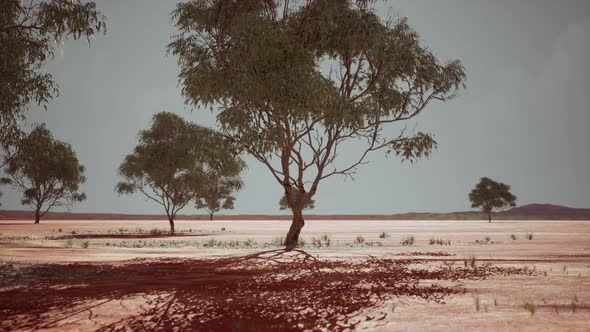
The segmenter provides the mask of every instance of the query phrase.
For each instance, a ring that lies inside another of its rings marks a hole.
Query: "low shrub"
[[[523,305],[523,308],[528,311],[531,315],[531,318],[536,312],[537,306],[534,304],[527,302]]]
[[[403,239],[399,242],[403,245],[406,246],[410,246],[414,244],[415,240],[414,236],[409,236],[411,237],[401,238]]]
[[[163,231],[159,229],[155,228],[154,228],[149,231],[150,235],[159,236],[157,235],[162,235],[163,233]]]
[[[365,238],[361,235],[357,235],[354,241],[354,244],[357,245],[361,245],[365,242]]]
[[[316,247],[328,247],[331,245],[331,241],[329,236],[327,234],[323,234],[318,238],[312,238],[312,245]]]
[[[468,258],[464,259],[464,266],[467,267],[475,268],[476,266],[477,258],[475,256],[471,256]]]
[[[436,238],[430,238],[429,241],[429,245],[451,245],[451,241],[449,240],[440,239]]]

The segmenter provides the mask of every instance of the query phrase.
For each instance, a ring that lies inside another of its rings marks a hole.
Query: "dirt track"
[[[149,235],[152,228],[166,229],[167,221],[50,221],[37,225],[19,221],[0,222],[0,256],[3,262],[3,280],[0,287],[0,330],[95,330],[112,331],[156,329],[203,330],[309,330],[316,327],[331,330],[350,328],[387,331],[406,330],[561,330],[588,331],[590,318],[590,221],[500,221],[491,223],[476,221],[308,221],[302,236],[307,241],[301,252],[286,253],[268,244],[288,229],[288,221],[201,221],[179,222],[177,226],[181,236]],[[217,243],[242,243],[250,239],[257,244],[247,247],[241,244],[233,248],[221,246],[203,247],[203,243],[212,239]],[[313,247],[310,239],[327,233],[331,240],[330,247]],[[431,237],[451,241],[451,245],[429,245]],[[415,236],[414,245],[401,246],[400,239]],[[351,245],[358,234],[364,236],[365,244]],[[524,233],[533,233],[533,240],[524,239]],[[392,237],[379,238],[383,231]],[[69,239],[73,248],[64,248]],[[466,259],[475,257],[473,266]],[[88,240],[88,248],[81,247]]]

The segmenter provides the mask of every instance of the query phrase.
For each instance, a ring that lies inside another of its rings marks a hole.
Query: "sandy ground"
[[[274,262],[278,247],[269,244],[288,231],[289,221],[245,221],[177,221],[177,236],[149,235],[152,228],[167,230],[167,221],[43,221],[38,225],[22,221],[0,221],[0,258],[3,263],[39,267],[0,284],[0,330],[95,331],[158,330],[315,330],[422,331],[472,330],[477,331],[590,331],[590,221],[497,221],[490,224],[483,221],[308,221],[301,235],[306,243],[299,253],[279,253],[280,261]],[[252,241],[252,247],[239,245],[235,248],[202,245],[213,240],[224,243]],[[312,245],[312,238],[319,238],[323,233],[329,236],[332,244],[319,248]],[[269,315],[268,308],[296,313],[277,312],[277,320],[253,321]],[[302,306],[274,306],[290,297]],[[450,241],[451,245],[429,245],[430,238]],[[414,236],[414,245],[402,246],[399,241]],[[219,308],[231,309],[232,322],[218,318],[229,313]],[[355,270],[359,273],[330,274],[330,270]],[[309,269],[317,271],[302,277],[296,271]],[[365,244],[352,244],[358,235],[364,236]],[[465,266],[473,256],[476,267]],[[320,305],[313,314],[314,297]],[[533,233],[533,240],[525,239],[525,233]],[[223,305],[216,305],[222,293]],[[379,238],[384,231],[389,237]],[[442,285],[442,290],[429,285]],[[204,266],[199,271],[192,266]]]

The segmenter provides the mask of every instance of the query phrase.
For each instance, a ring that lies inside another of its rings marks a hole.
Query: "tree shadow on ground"
[[[441,302],[450,295],[464,291],[460,286],[460,280],[482,279],[497,274],[531,274],[531,270],[490,266],[466,268],[447,265],[429,266],[427,260],[377,258],[371,257],[352,260],[319,259],[301,251],[270,250],[244,256],[215,259],[181,259],[135,260],[116,265],[79,264],[57,265],[39,265],[9,269],[0,273],[5,286],[11,283],[13,287],[0,290],[0,330],[56,328],[74,316],[84,314],[84,318],[93,322],[95,331],[274,331],[323,330],[338,331],[353,328],[362,321],[384,319],[388,313],[384,312],[374,317],[358,313],[364,309],[378,308],[386,301],[396,298],[413,298],[421,300]],[[95,320],[97,310],[106,303],[116,301],[123,303],[127,298],[143,296],[141,305],[116,321]]]

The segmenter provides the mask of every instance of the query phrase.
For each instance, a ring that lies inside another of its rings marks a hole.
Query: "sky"
[[[481,177],[485,176],[511,185],[519,205],[534,203],[550,203],[590,209],[590,107],[588,101],[590,87],[590,0],[555,1],[551,0],[397,0],[376,2],[373,7],[380,17],[403,16],[420,35],[423,43],[441,60],[461,59],[467,74],[467,86],[456,99],[446,103],[431,103],[414,125],[420,130],[434,133],[439,146],[432,156],[415,164],[404,163],[379,151],[370,156],[370,163],[359,168],[353,181],[342,177],[333,177],[321,184],[315,197],[317,214],[385,214],[411,212],[445,212],[471,210],[467,195]],[[87,181],[82,187],[89,199],[72,207],[73,212],[135,213],[147,214],[163,213],[163,208],[139,195],[119,196],[113,190],[119,179],[116,168],[136,144],[138,131],[149,126],[153,114],[163,111],[175,112],[186,119],[206,126],[215,127],[215,112],[185,106],[177,80],[179,70],[174,57],[166,55],[166,46],[175,31],[169,15],[177,2],[156,0],[97,0],[97,6],[107,17],[107,36],[97,36],[90,47],[85,41],[67,41],[57,50],[55,59],[46,67],[60,85],[60,95],[49,103],[47,111],[33,109],[27,113],[28,125],[45,122],[56,138],[72,144],[86,169]],[[252,158],[245,156],[248,167],[243,174],[244,188],[236,196],[235,210],[221,213],[242,214],[277,214],[282,190],[266,169]],[[29,209],[20,205],[20,194],[4,186],[1,209]],[[356,156],[362,147],[353,145],[344,152],[344,158]],[[182,214],[205,213],[189,206]]]

